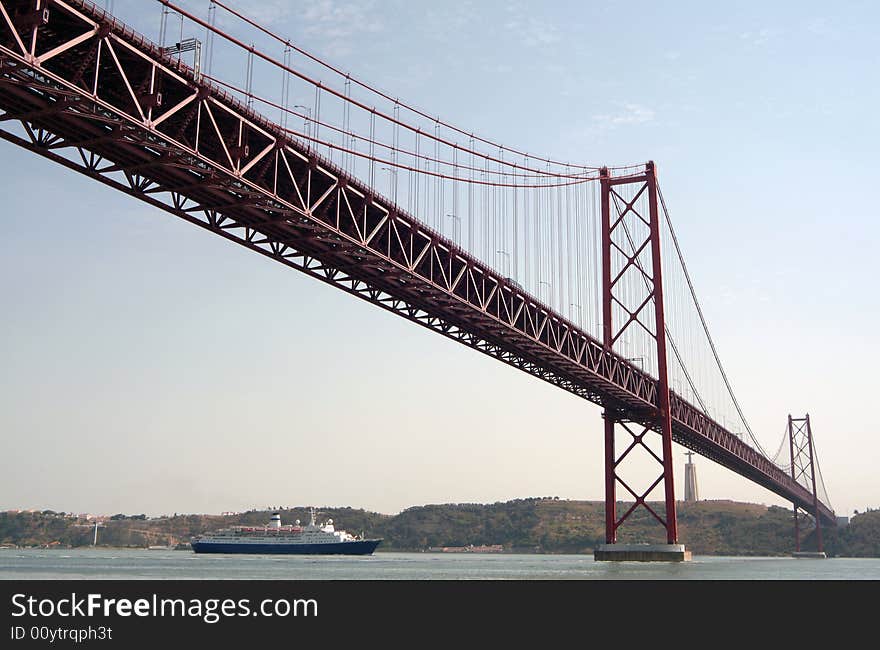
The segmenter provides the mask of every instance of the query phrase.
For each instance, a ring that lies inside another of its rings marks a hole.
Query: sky
[[[349,506],[388,513],[427,503],[490,502],[536,496],[602,500],[604,485],[601,408],[11,145],[0,141],[0,306],[0,507],[103,513],[223,512],[275,505]],[[880,315],[876,260],[880,215],[876,198],[880,53],[875,46],[880,9],[871,2],[675,3],[313,1],[309,2],[235,0],[234,5],[332,63],[452,122],[522,150],[600,165],[657,161],[663,191],[712,333],[744,411],[764,448],[777,449],[789,414],[811,416],[822,475],[838,515],[880,505],[880,443],[870,414],[880,357],[875,331]],[[700,497],[785,505],[780,497],[698,456]],[[115,14],[152,39],[158,35],[161,8],[154,2],[113,0]],[[684,449],[674,446],[676,493],[683,496]],[[182,4],[204,16],[208,0],[190,0]],[[240,82],[245,67],[214,70]]]

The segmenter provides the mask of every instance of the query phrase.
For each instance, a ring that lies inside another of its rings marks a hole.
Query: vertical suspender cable
[[[754,435],[747,421],[733,392],[711,336],[689,274],[673,227],[668,212],[663,195],[658,186],[658,192],[665,218],[669,228],[672,240],[693,300],[712,353],[720,371],[725,385],[732,399],[738,414],[742,420],[751,439],[757,445],[759,450],[766,456],[768,455],[761,447]]]
[[[468,235],[467,250],[474,255],[476,251],[474,239],[474,227],[475,217],[474,210],[473,181],[467,187],[468,197]],[[474,179],[474,142],[472,136],[469,142],[470,154],[470,164],[469,177],[471,181]]]

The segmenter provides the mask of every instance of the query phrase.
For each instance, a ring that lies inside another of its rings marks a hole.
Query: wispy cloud
[[[604,129],[614,128],[620,126],[641,124],[653,121],[655,117],[655,111],[642,105],[633,103],[623,103],[618,110],[612,113],[599,114],[593,116],[594,126]]]
[[[564,140],[568,142],[582,143],[586,145],[607,139],[617,129],[647,125],[655,121],[656,115],[654,110],[643,105],[629,102],[619,102],[612,111],[594,114],[586,121],[565,130]]]
[[[338,39],[347,38],[360,33],[376,33],[382,31],[383,25],[374,8],[375,3],[371,0],[364,2],[338,2],[334,0],[318,0],[309,4],[301,17],[306,24],[305,32],[311,34],[319,34],[329,39]]]
[[[334,0],[319,0],[308,6],[301,18],[305,22],[304,34],[322,39],[321,50],[332,56],[338,57],[350,55],[355,50],[353,39],[362,34],[376,34],[383,31],[384,26],[374,8],[375,3],[371,0],[364,2],[338,2]]]
[[[547,24],[532,18],[518,20],[512,20],[505,24],[505,28],[514,33],[515,36],[522,44],[530,47],[555,44],[561,41],[561,37],[557,28],[553,25]]]
[[[765,45],[781,33],[777,30],[766,28],[760,28],[762,29],[743,32],[739,35],[740,39],[754,46],[760,46]]]
[[[243,14],[257,22],[268,27],[286,22],[287,17],[293,13],[294,9],[294,5],[287,0],[238,0],[233,6]],[[222,21],[228,20],[222,12],[218,16],[223,16]]]
[[[832,24],[828,18],[820,17],[808,19],[805,25],[806,31],[813,35],[823,37],[830,37],[835,38],[839,36],[839,32]]]
[[[345,56],[355,49],[351,40],[364,33],[373,34],[383,31],[384,26],[375,7],[375,0],[315,0],[305,7],[287,0],[238,0],[236,6],[244,14],[267,27],[276,27],[282,25],[293,25],[299,29],[299,34],[319,38],[318,44],[321,51],[334,56]],[[284,36],[296,34],[278,34]]]
[[[545,22],[536,18],[532,9],[524,7],[518,4],[512,4],[507,7],[507,11],[510,17],[503,25],[505,29],[511,33],[518,42],[528,47],[532,47],[552,45],[561,41],[562,37],[556,25]]]

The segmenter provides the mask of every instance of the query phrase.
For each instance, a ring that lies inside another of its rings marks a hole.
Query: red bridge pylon
[[[793,418],[789,414],[788,419],[788,430],[791,458],[791,475],[793,480],[799,484],[802,478],[808,482],[813,496],[813,512],[809,513],[815,518],[817,545],[818,553],[823,553],[823,546],[819,513],[819,505],[816,484],[815,459],[809,413],[803,418]],[[800,531],[798,519],[798,505],[794,503],[795,552],[801,552],[800,541]]]
[[[611,398],[604,403],[605,434],[606,512],[606,544],[617,543],[617,530],[641,505],[666,529],[667,543],[674,544],[678,542],[672,459],[672,429],[667,362],[656,170],[653,162],[647,162],[644,173],[612,178],[606,168],[600,171],[602,239],[603,345],[608,352],[618,352],[627,339],[646,341],[656,350],[657,392],[654,408],[634,418],[630,408],[625,416]],[[621,476],[621,466],[638,447],[644,449],[661,467],[660,475],[644,490],[637,489]],[[618,483],[634,497],[635,503],[620,517],[617,512],[616,497]],[[665,512],[659,513],[647,503],[649,496],[661,482],[664,488]],[[633,438],[619,456],[615,445],[615,431],[619,426]],[[659,454],[646,443],[646,437],[656,430],[661,435],[661,450]],[[632,186],[624,192],[622,186]]]

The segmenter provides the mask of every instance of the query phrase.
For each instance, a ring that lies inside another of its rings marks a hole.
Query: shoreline
[[[454,557],[502,557],[519,556],[560,557],[593,556],[593,549],[573,552],[513,550],[482,552],[448,552],[432,550],[394,549],[377,550],[371,556],[402,554],[421,556]],[[159,552],[163,551],[188,552],[193,556],[197,556],[188,545],[184,548],[153,548],[133,546],[98,546],[64,547],[60,546],[46,547],[0,547],[0,551],[36,551],[67,552],[71,551],[94,552],[104,551],[141,552]],[[717,554],[701,553],[693,556],[705,558],[758,559],[797,559],[788,554]],[[215,554],[221,557],[265,557],[269,558],[296,557],[296,554]],[[828,559],[856,559],[873,560],[880,559],[880,556],[867,557],[861,556],[829,556]],[[359,556],[340,556],[354,558]],[[324,557],[310,555],[306,557]]]

